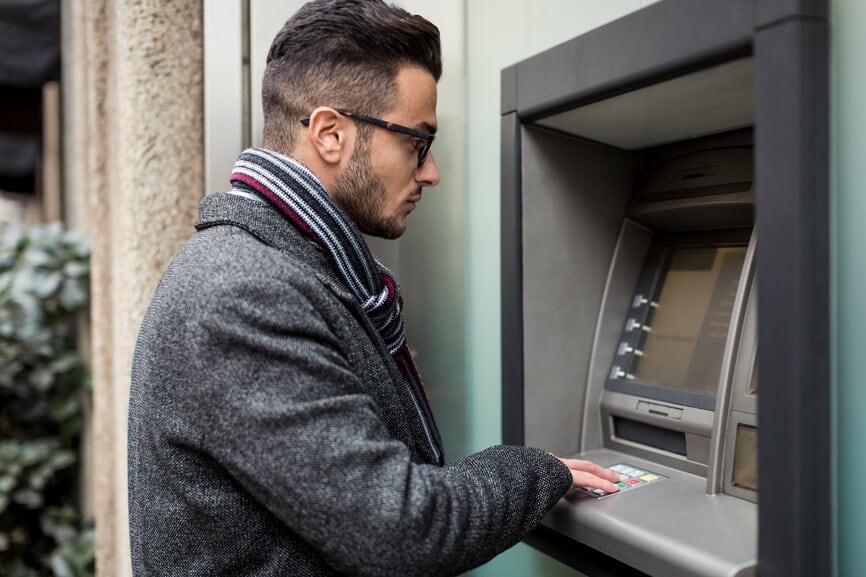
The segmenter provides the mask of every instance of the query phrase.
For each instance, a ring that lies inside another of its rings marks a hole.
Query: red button
[[[636,479],[626,480],[626,484],[631,485],[638,485],[643,483],[643,481]]]

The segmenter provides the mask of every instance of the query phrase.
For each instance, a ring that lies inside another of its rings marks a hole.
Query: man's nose
[[[423,187],[434,187],[438,185],[440,181],[440,173],[433,154],[431,150],[428,154],[423,165],[417,168],[415,178],[416,182]]]

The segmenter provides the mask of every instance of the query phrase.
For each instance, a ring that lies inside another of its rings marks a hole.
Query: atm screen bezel
[[[739,246],[747,247],[752,233],[752,228],[737,228],[737,229],[676,233],[666,233],[656,234],[642,268],[637,285],[634,290],[632,302],[640,296],[650,294],[659,276],[664,272],[669,260],[668,256],[676,249],[687,248]],[[614,377],[617,363],[622,363],[623,355],[616,355],[605,383],[605,390],[700,409],[712,411],[716,409],[717,396],[671,388]],[[630,339],[624,326],[617,347]],[[632,317],[627,315],[627,325]]]

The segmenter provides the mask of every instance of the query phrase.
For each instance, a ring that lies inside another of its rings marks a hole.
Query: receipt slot
[[[657,577],[729,577],[831,574],[830,496],[825,477],[830,468],[828,332],[829,300],[825,281],[828,268],[827,86],[828,20],[823,2],[665,0],[505,69],[502,76],[502,250],[503,432],[506,443],[543,447],[562,456],[588,458],[621,473],[619,493],[572,489],[526,541],[589,575],[649,575]]]

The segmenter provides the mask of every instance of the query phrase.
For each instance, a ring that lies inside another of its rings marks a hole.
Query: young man
[[[440,176],[430,148],[436,131],[436,83],[442,73],[438,29],[424,19],[377,0],[317,0],[304,6],[284,27],[271,46],[263,86],[265,121],[264,148],[244,151],[234,168],[231,192],[211,194],[202,201],[197,231],[167,269],[144,321],[134,359],[129,426],[129,492],[133,567],[135,576],[292,575],[446,576],[458,574],[482,563],[522,539],[573,483],[615,491],[616,475],[588,462],[560,460],[539,449],[498,446],[445,465],[439,434],[405,339],[398,283],[370,254],[360,232],[397,239],[426,187],[436,186]]]

